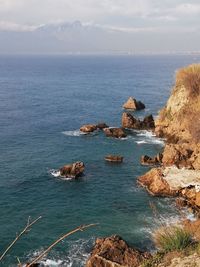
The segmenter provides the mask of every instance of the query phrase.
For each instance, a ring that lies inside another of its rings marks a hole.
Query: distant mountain
[[[106,27],[102,27],[97,25],[87,24],[82,24],[79,20],[72,23],[60,23],[43,25],[30,30],[17,31],[7,30],[0,30],[0,54],[57,54],[80,53],[136,53],[151,52],[174,51],[174,50],[181,51],[190,49],[191,45],[191,39],[193,39],[192,48],[196,46],[196,50],[198,50],[198,36],[192,36],[189,34],[185,35],[184,33],[170,33],[158,32],[153,30],[138,28],[136,30],[132,29],[121,29]],[[173,39],[173,42],[168,41]]]

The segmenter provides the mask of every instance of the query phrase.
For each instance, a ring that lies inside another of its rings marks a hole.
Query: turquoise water
[[[163,216],[164,220],[174,220],[178,215],[172,200],[166,199],[152,198],[141,188],[137,186],[136,178],[149,169],[139,165],[140,156],[146,154],[153,155],[159,152],[163,146],[162,140],[157,139],[146,132],[128,132],[128,138],[120,140],[106,138],[102,132],[86,136],[81,135],[77,131],[82,124],[104,121],[111,126],[121,126],[122,105],[131,95],[144,102],[147,110],[135,113],[139,117],[150,113],[157,115],[158,110],[164,105],[168,97],[173,83],[175,69],[190,63],[199,61],[200,57],[188,56],[141,56],[99,57],[95,56],[41,57],[26,57],[0,57],[0,66],[0,185],[0,251],[3,251],[6,246],[24,226],[29,215],[34,219],[42,214],[42,219],[34,226],[30,232],[21,239],[5,258],[1,266],[16,266],[18,256],[23,263],[31,259],[62,234],[82,224],[91,223],[100,223],[97,227],[72,236],[53,249],[46,259],[46,266],[66,266],[79,267],[83,266],[96,236],[106,236],[117,233],[127,240],[131,244],[143,249],[152,247],[150,239],[150,234],[156,223],[149,205],[150,200],[154,202]],[[84,177],[75,181],[64,181],[54,177],[50,174],[50,170],[58,168],[63,165],[78,160],[84,161],[86,168]],[[126,160],[120,165],[113,165],[104,162],[104,155],[113,153],[122,154]]]

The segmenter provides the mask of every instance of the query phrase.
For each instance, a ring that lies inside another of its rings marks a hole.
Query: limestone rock
[[[107,155],[105,158],[106,161],[111,162],[118,162],[119,163],[123,162],[123,157],[118,155]]]
[[[127,136],[125,132],[122,128],[107,128],[103,129],[106,136],[108,137],[123,138]]]
[[[133,97],[129,97],[129,98],[125,104],[124,102],[123,108],[125,109],[136,110],[140,110],[145,109],[145,105],[140,101],[138,101],[134,98]]]
[[[151,257],[150,253],[145,252],[143,253],[133,248],[130,248],[124,240],[120,237],[115,235],[110,237],[97,239],[94,247],[90,257],[87,262],[86,267],[139,267],[143,260],[144,260]]]
[[[140,185],[141,185],[147,189],[149,193],[155,196],[175,196],[177,193],[177,191],[170,188],[170,186],[164,177],[162,168],[154,168],[150,170],[150,171],[143,175],[139,177],[138,181]]]
[[[125,128],[131,129],[144,130],[153,130],[155,126],[153,116],[151,115],[146,116],[142,121],[138,119],[137,119],[132,115],[129,113],[124,112],[122,116],[122,127]]]
[[[88,133],[95,132],[93,131],[97,130],[97,126],[93,124],[86,124],[88,125],[83,125],[80,129],[81,132]]]
[[[76,178],[83,174],[85,168],[84,163],[79,161],[80,162],[76,162],[71,164],[66,165],[59,169],[61,177],[62,176],[68,178]]]

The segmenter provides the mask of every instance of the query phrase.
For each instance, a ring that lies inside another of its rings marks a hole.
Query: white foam
[[[60,178],[63,180],[72,180],[73,178],[62,176],[59,170],[55,170],[53,169],[48,172],[53,176],[57,178],[59,177]]]
[[[134,131],[139,138],[141,140],[135,141],[137,144],[157,144],[163,146],[164,144],[164,139],[163,139],[156,137],[156,136],[153,132],[145,130],[140,131],[138,130],[134,130]],[[143,138],[140,137],[145,137]]]
[[[88,133],[84,133],[82,132],[78,129],[79,130],[66,131],[62,132],[63,134],[67,136],[71,136],[78,137],[82,135],[86,135]]]

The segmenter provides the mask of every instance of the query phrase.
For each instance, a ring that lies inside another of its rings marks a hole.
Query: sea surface
[[[138,186],[136,181],[138,176],[146,172],[149,168],[140,166],[139,158],[145,154],[154,155],[163,149],[163,140],[158,139],[148,132],[139,132],[129,131],[127,138],[120,140],[105,137],[101,131],[90,135],[80,135],[79,126],[88,123],[106,122],[110,126],[121,126],[122,105],[130,95],[145,103],[146,107],[145,111],[135,112],[135,116],[142,117],[148,113],[157,116],[158,112],[165,104],[174,82],[175,70],[180,67],[191,63],[200,61],[200,56],[186,56],[33,56],[0,56],[0,253],[4,250],[26,224],[29,216],[33,219],[42,216],[41,220],[37,222],[27,234],[23,236],[9,252],[2,263],[2,267],[17,266],[17,256],[22,263],[29,261],[40,253],[61,235],[83,224],[98,223],[99,225],[83,232],[72,235],[52,250],[43,261],[46,266],[83,267],[96,237],[107,236],[114,234],[120,234],[130,244],[142,249],[154,249],[151,240],[151,233],[158,224],[158,220],[150,207],[150,203],[154,203],[163,221],[169,222],[176,220],[179,216],[172,199],[163,199],[150,197],[145,190]],[[86,167],[85,175],[78,180],[68,181],[51,176],[51,170],[75,161],[84,161]],[[104,161],[104,156],[108,154],[119,154],[124,156],[124,164],[109,164]]]

